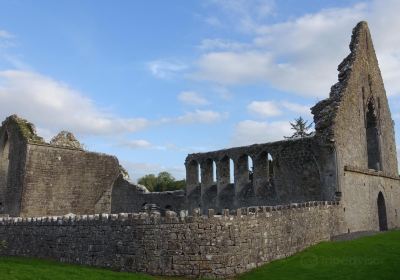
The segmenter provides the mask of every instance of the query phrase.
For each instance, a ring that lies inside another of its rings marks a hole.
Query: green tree
[[[144,185],[150,192],[156,191],[155,190],[157,183],[157,177],[153,174],[149,174],[142,177],[138,180],[138,184]]]
[[[288,137],[283,137],[286,139],[290,139],[301,138],[306,137],[312,135],[312,132],[308,132],[311,128],[312,127],[312,123],[308,124],[308,121],[306,121],[300,116],[299,118],[295,119],[294,123],[290,122],[291,128],[291,129],[295,131],[293,135]]]
[[[142,177],[138,180],[138,183],[142,185],[146,186],[149,191],[153,192],[170,191],[184,189],[186,184],[186,180],[176,180],[169,172],[163,171],[165,172],[161,172],[156,176],[153,174],[149,174]]]
[[[163,191],[172,190],[174,189],[174,185],[175,179],[171,174],[165,171],[164,172],[160,172],[157,177],[157,180],[156,191]]]

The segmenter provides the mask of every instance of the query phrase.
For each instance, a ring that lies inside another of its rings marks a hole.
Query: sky
[[[87,150],[116,155],[135,181],[145,174],[169,171],[179,180],[185,177],[184,162],[187,154],[215,150],[229,147],[280,140],[291,133],[289,122],[300,116],[312,123],[312,117],[309,108],[318,101],[328,97],[330,88],[337,80],[337,66],[348,53],[352,28],[361,20],[368,21],[382,73],[396,130],[400,131],[400,22],[400,1],[390,0],[361,1],[295,0],[278,1],[268,0],[193,0],[99,1],[91,0],[45,1],[0,0],[0,120],[14,113],[34,123],[39,134],[48,141],[61,130],[72,131]],[[400,142],[399,131],[396,137],[398,147]]]

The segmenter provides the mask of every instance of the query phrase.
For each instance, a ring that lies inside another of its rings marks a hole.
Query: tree
[[[295,119],[294,123],[290,122],[291,128],[291,129],[295,131],[293,135],[288,137],[283,137],[286,139],[290,139],[301,138],[306,137],[312,135],[312,132],[308,132],[312,126],[312,123],[308,124],[308,121],[306,121],[300,116],[299,118]]]
[[[142,177],[138,180],[138,184],[144,185],[150,192],[156,191],[155,190],[157,183],[157,177],[153,174],[149,174]]]
[[[153,174],[149,174],[142,177],[138,180],[138,183],[142,185],[146,186],[149,191],[153,192],[170,191],[184,189],[186,185],[186,181],[184,180],[177,180],[168,172],[163,171],[165,172],[161,172],[156,176]]]
[[[157,183],[155,192],[156,191],[163,191],[172,190],[174,189],[174,185],[175,179],[170,173],[163,171],[165,172],[160,172],[157,177]]]

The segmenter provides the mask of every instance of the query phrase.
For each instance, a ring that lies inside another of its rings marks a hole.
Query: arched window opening
[[[197,166],[198,177],[197,175],[198,179],[198,183],[201,183],[202,181],[201,171],[201,167],[199,163]]]
[[[380,231],[384,231],[388,230],[387,220],[386,209],[385,200],[383,195],[382,192],[379,192],[377,200],[378,214],[379,225],[379,229]]]
[[[375,109],[375,105],[373,99],[371,98],[368,103],[367,107],[366,122],[366,136],[367,144],[368,166],[369,169],[381,170],[380,149],[379,136],[378,121],[377,113]]]
[[[234,175],[235,177],[234,172],[235,174],[234,170],[235,171],[234,163],[232,159],[229,159],[229,172],[230,176],[229,181],[230,184],[234,184]]]
[[[217,181],[217,173],[216,164],[214,160],[212,163],[212,177],[213,183],[216,183]]]
[[[271,180],[273,179],[274,175],[274,164],[273,159],[270,153],[267,154],[268,166],[267,164],[268,172],[268,179]]]
[[[253,181],[254,171],[253,161],[251,157],[249,155],[248,157],[248,175],[249,181]]]

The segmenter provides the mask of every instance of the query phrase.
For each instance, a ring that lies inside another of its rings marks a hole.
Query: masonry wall
[[[29,144],[27,148],[27,156],[24,183],[24,190],[22,198],[20,216],[32,216],[63,215],[68,213],[81,214],[92,214],[102,212],[111,213],[111,194],[113,184],[119,174],[119,165],[117,159],[111,156],[74,149],[60,148],[47,145],[43,145]]]
[[[355,169],[347,166],[344,174],[343,181],[346,186],[343,190],[341,205],[344,218],[340,232],[349,232],[379,230],[378,213],[378,205],[377,203],[379,191],[383,194],[385,202],[387,217],[388,229],[400,227],[400,178],[385,177],[383,172],[370,171],[366,172],[361,169]]]
[[[380,70],[368,26],[366,22],[360,22],[353,30],[350,46],[350,53],[338,67],[339,73],[338,77],[339,81],[331,88],[330,97],[320,102],[312,108],[316,130],[317,137],[331,143],[335,147],[337,162],[338,178],[337,191],[342,200],[345,221],[343,231],[374,230],[378,229],[378,221],[377,200],[379,192],[383,194],[386,204],[386,210],[388,217],[388,226],[392,227],[400,225],[396,213],[400,207],[399,195],[400,191],[399,174],[397,161],[394,126]]]
[[[24,171],[27,147],[26,140],[22,137],[18,126],[8,118],[0,128],[0,205],[0,214],[8,214],[12,216],[19,216],[21,205],[21,198],[23,189]]]
[[[239,147],[211,152],[194,154],[190,154],[186,159],[187,182],[186,191],[189,208],[201,207],[205,212],[209,208],[214,208],[220,211],[225,208],[231,209],[254,205],[271,205],[314,200],[334,200],[337,180],[335,155],[331,147],[322,145],[314,136],[305,138]],[[248,165],[251,159],[252,166]]]
[[[111,268],[115,270],[136,271],[159,275],[203,276],[208,277],[225,277],[246,271],[270,261],[291,255],[321,241],[330,239],[340,222],[338,211],[339,207],[336,202],[310,202],[308,203],[269,207],[255,207],[238,210],[236,215],[229,215],[228,211],[224,211],[224,216],[214,216],[211,210],[208,216],[199,216],[200,210],[196,209],[193,216],[180,216],[173,212],[168,211],[165,217],[160,217],[159,212],[131,214],[78,216],[77,217],[17,218],[12,219],[0,218],[0,240],[7,241],[7,247],[1,254],[55,259],[64,262]]]
[[[111,207],[111,213],[129,213],[141,211],[146,205],[155,204],[159,207],[162,212],[166,210],[178,211],[186,208],[186,199],[184,191],[147,192],[145,192],[119,176],[117,180],[115,181],[112,192]]]

